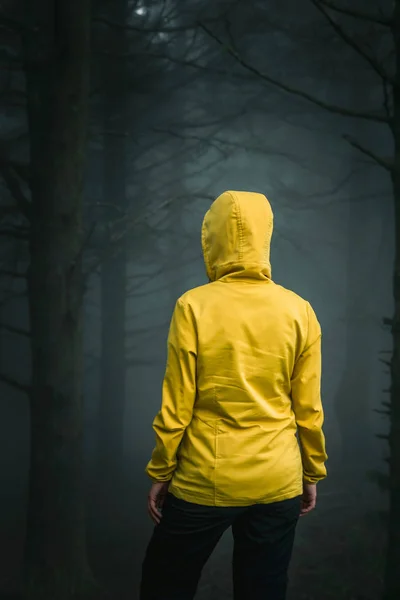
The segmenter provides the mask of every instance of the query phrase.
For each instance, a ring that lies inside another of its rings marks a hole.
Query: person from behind
[[[227,191],[216,199],[204,219],[202,229],[202,246],[209,283],[186,292],[176,303],[169,331],[167,365],[163,384],[161,408],[153,422],[156,445],[146,471],[153,483],[148,498],[148,510],[155,526],[143,561],[140,600],[193,600],[202,570],[225,530],[231,527],[234,541],[232,565],[234,600],[285,600],[287,576],[298,518],[315,509],[318,482],[326,477],[326,455],[321,397],[321,328],[311,305],[296,294],[274,283],[271,277],[270,246],[273,227],[273,213],[267,198],[259,193]]]

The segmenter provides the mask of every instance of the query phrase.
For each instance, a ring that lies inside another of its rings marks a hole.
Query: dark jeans
[[[194,598],[202,570],[223,533],[231,526],[234,540],[233,559],[233,576],[234,600],[285,600],[287,584],[287,572],[291,557],[296,526],[300,511],[300,497],[268,504],[258,504],[246,507],[223,507],[205,506],[183,501],[168,493],[164,504],[161,522],[155,527],[143,561],[140,600],[190,600]]]

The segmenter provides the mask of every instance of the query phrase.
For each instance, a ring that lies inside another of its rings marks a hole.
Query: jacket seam
[[[239,240],[238,259],[239,263],[242,260],[243,256],[243,242],[244,238],[243,233],[243,226],[241,213],[240,204],[236,196],[236,195],[231,194],[232,197],[234,201],[236,210],[236,217],[238,228]]]
[[[206,239],[206,228],[205,224],[207,215],[208,215],[209,210],[205,216],[203,221],[201,233],[202,246],[204,258],[207,274],[209,277],[213,275],[212,269],[211,268],[211,264],[209,260],[208,252],[205,241]]]
[[[310,320],[310,312],[311,306],[309,302],[307,302],[307,313],[308,317],[307,328],[307,340],[306,345],[303,350],[301,354],[303,354],[309,350],[322,336],[321,332],[319,334],[313,342],[309,343]]]

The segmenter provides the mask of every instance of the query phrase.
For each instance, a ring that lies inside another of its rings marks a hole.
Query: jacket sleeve
[[[294,411],[302,456],[303,472],[303,482],[308,483],[316,483],[327,476],[325,464],[327,457],[325,446],[325,439],[322,429],[324,418],[321,396],[321,328],[316,316],[309,303],[307,303],[308,321],[308,330],[307,337],[303,352],[297,360],[292,374],[291,387],[292,406]]]
[[[170,481],[177,464],[177,451],[185,431],[192,418],[194,404],[196,396],[197,333],[194,318],[189,306],[180,298],[176,304],[172,318],[168,338],[168,349],[166,370],[162,388],[162,403],[161,408],[153,422],[153,426],[156,436],[156,445],[153,451],[151,459],[146,468],[147,475],[154,481]]]

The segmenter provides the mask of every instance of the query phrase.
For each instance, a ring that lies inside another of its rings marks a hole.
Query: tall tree
[[[340,470],[342,474],[346,473],[346,483],[358,484],[358,477],[364,477],[365,473],[359,466],[365,465],[364,471],[366,467],[365,458],[376,448],[371,445],[371,431],[369,414],[370,384],[372,363],[371,356],[371,328],[366,317],[368,306],[362,300],[365,293],[365,265],[363,265],[362,257],[364,250],[365,236],[360,221],[359,214],[360,208],[359,204],[350,198],[348,216],[348,245],[346,269],[346,303],[344,313],[346,331],[343,352],[345,356],[344,368],[335,397],[335,408],[339,423],[341,438]],[[359,435],[354,436],[354,422],[358,424]],[[364,205],[364,212],[368,208]],[[362,272],[360,277],[360,267]]]
[[[31,441],[29,485],[29,499],[25,555],[25,586],[27,598],[67,600],[88,597],[97,590],[88,565],[86,553],[82,445],[82,312],[83,286],[81,262],[84,245],[82,213],[89,86],[91,1],[45,0],[38,2],[24,1],[26,23],[23,34],[30,149],[30,174],[31,202],[20,201],[30,223],[30,264],[28,276],[28,290],[31,328],[32,382],[30,397]]]
[[[120,497],[119,485],[122,480],[124,429],[124,415],[126,395],[126,353],[125,342],[127,275],[127,244],[125,235],[115,247],[102,261],[100,279],[101,311],[101,339],[100,388],[97,449],[98,461],[97,493],[100,494],[100,504],[107,509],[108,515],[113,514],[113,505]],[[128,87],[130,83],[126,57],[128,46],[126,24],[128,13],[128,0],[114,0],[108,6],[108,12],[113,22],[120,24],[122,28],[106,27],[104,42],[109,52],[103,63],[104,96],[103,101],[103,132],[104,137],[103,158],[103,195],[104,204],[110,207],[110,219],[126,214],[128,209],[126,186],[126,161],[127,147],[125,135],[129,120],[128,109]]]
[[[371,374],[373,367],[373,334],[368,313],[370,309],[370,297],[366,298],[366,293],[369,285],[370,265],[365,263],[366,244],[369,240],[366,234],[371,206],[371,199],[364,199],[362,205],[357,199],[360,180],[353,175],[352,179],[354,183],[349,191],[347,229],[347,258],[345,268],[345,289],[346,297],[344,313],[345,338],[343,348],[345,362],[334,401],[341,434],[341,453],[338,461],[331,462],[340,462],[340,473],[346,485],[359,486],[360,478],[364,479],[367,467],[376,452],[370,418]],[[353,95],[356,104],[361,105],[364,92],[357,81],[348,84],[354,86]],[[355,126],[359,136],[365,133],[364,122],[356,122]],[[358,156],[354,149],[349,147],[349,161],[354,161]],[[354,437],[354,425],[357,421],[359,434]]]

